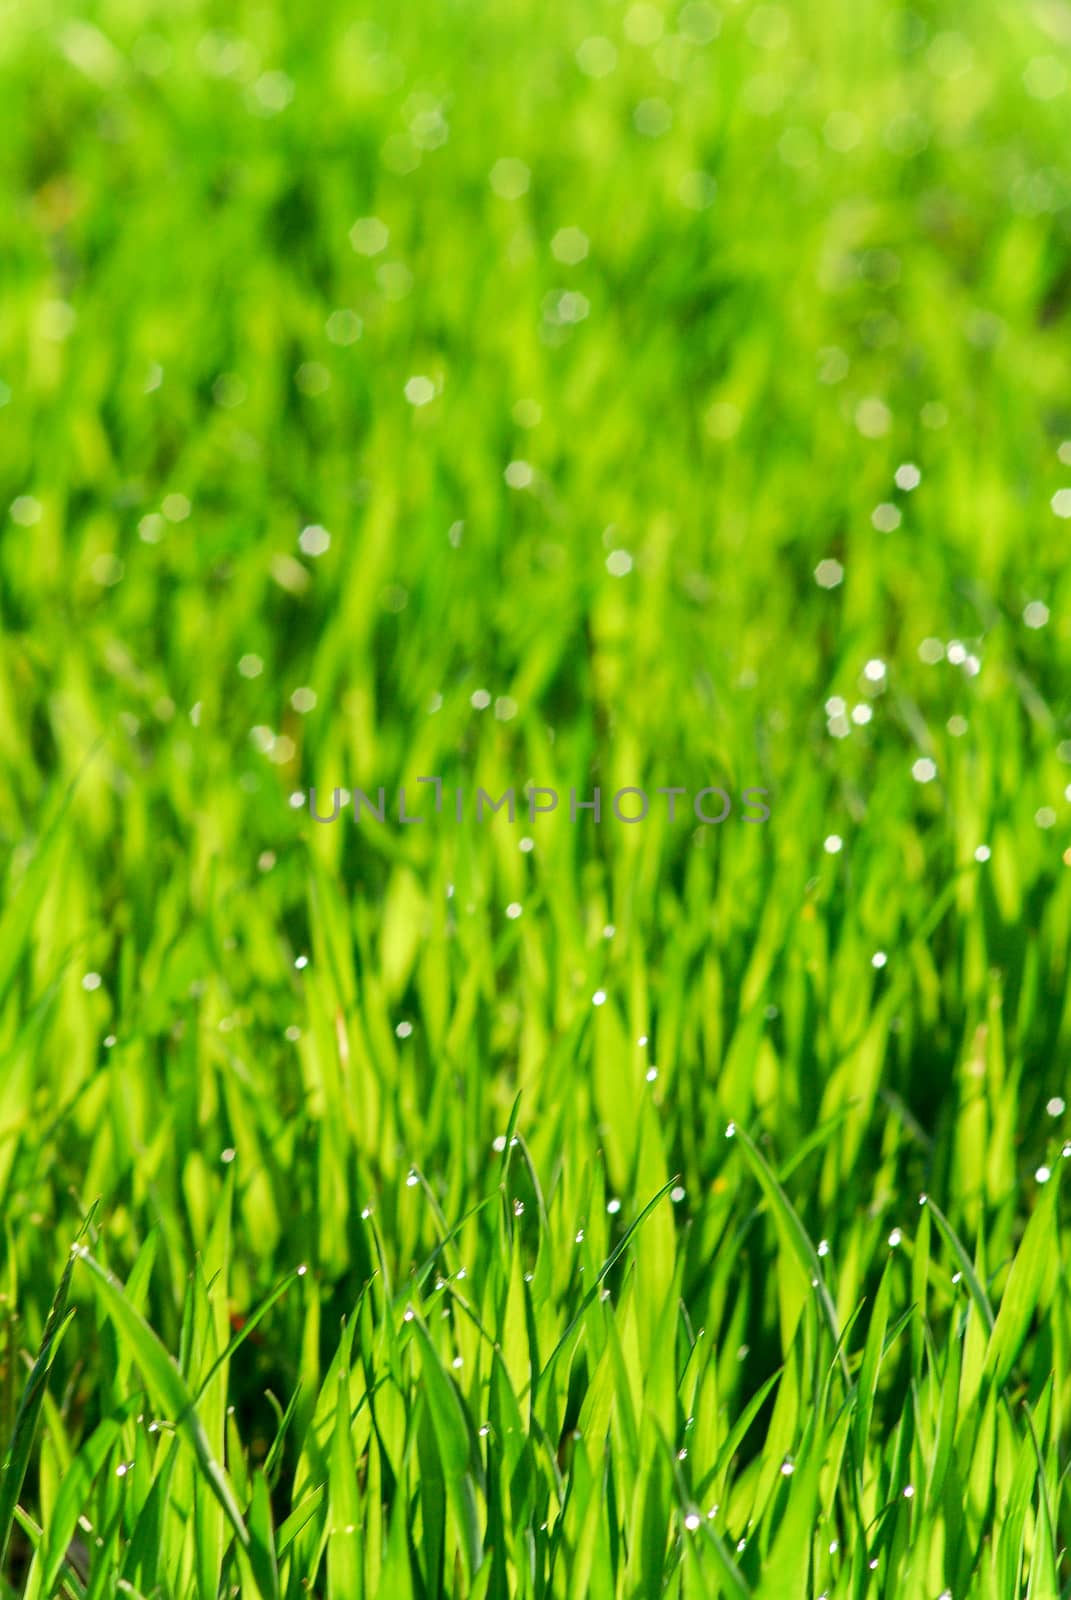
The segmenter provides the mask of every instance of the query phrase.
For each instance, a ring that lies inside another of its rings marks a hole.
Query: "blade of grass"
[[[139,1368],[154,1398],[191,1446],[202,1474],[218,1500],[242,1548],[248,1549],[249,1535],[233,1492],[222,1468],[213,1455],[204,1429],[197,1414],[195,1397],[189,1389],[178,1366],[150,1326],[128,1301],[121,1283],[110,1271],[99,1264],[85,1247],[79,1247],[77,1257],[88,1269],[95,1294]]]
[[[74,1310],[66,1308],[73,1268],[74,1252],[66,1263],[49,1312],[38,1353],[23,1390],[12,1433],[0,1470],[0,1572],[4,1568],[12,1525],[33,1448],[34,1438],[49,1373],[63,1335],[74,1315]]]

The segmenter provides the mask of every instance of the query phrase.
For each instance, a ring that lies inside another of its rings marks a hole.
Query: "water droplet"
[[[332,312],[326,320],[325,329],[328,340],[333,344],[344,347],[355,343],[361,336],[363,326],[361,318],[350,308],[342,308]]]
[[[418,408],[427,405],[435,398],[435,384],[429,377],[422,375],[417,375],[409,378],[405,385],[404,391],[406,400],[413,406]]]
[[[33,497],[28,495],[17,496],[11,504],[9,513],[13,521],[19,526],[26,527],[34,525],[40,520],[43,513],[43,509],[40,502]]]
[[[170,493],[164,497],[161,503],[161,510],[164,517],[169,521],[175,523],[186,520],[189,516],[191,511],[191,503],[186,495],[179,493]]]
[[[317,557],[325,553],[330,545],[331,537],[327,530],[320,525],[307,525],[301,532],[298,541],[301,551],[308,556]]]
[[[878,397],[868,397],[860,401],[855,412],[855,425],[860,434],[867,438],[878,438],[888,433],[892,425],[892,416],[888,406]]]
[[[364,217],[357,220],[350,229],[349,234],[350,243],[356,253],[367,256],[373,256],[385,250],[389,241],[389,229],[378,217]]]
[[[531,175],[530,170],[524,162],[516,158],[504,157],[496,161],[491,170],[489,179],[492,189],[500,198],[512,200],[518,199],[528,192]]]
[[[612,73],[617,64],[617,50],[609,39],[601,36],[593,36],[583,40],[576,50],[577,65],[584,74],[595,79],[600,79]]]

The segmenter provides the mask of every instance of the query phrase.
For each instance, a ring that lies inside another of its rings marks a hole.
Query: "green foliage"
[[[1070,1592],[1071,1311],[1067,1212],[1071,777],[1071,411],[1066,380],[1071,180],[1061,163],[1068,76],[1060,6],[674,4],[505,0],[344,8],[51,0],[7,9],[0,35],[0,275],[0,1600],[378,1600],[937,1600],[1053,1600]],[[388,817],[325,821],[333,792],[384,787]],[[733,799],[723,824],[702,823],[691,802],[707,786]],[[611,797],[631,787],[651,800],[641,824],[619,821]],[[526,786],[557,788],[557,810],[529,815]],[[768,822],[743,820],[746,789],[767,790]],[[476,789],[517,804],[478,818]]]

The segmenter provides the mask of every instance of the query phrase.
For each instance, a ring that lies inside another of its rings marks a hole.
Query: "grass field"
[[[5,1599],[694,1600],[1051,1600],[1071,1594],[1071,1238],[1061,1181],[1071,1149],[1071,560],[1071,170],[1066,163],[1071,12],[1065,4],[682,4],[445,0],[402,5],[6,0],[0,19],[0,1228],[0,1593]],[[336,789],[378,797],[387,814],[317,823]],[[731,815],[703,823],[691,804],[702,788],[726,790]],[[610,798],[626,787],[650,797],[643,822],[620,822]],[[476,791],[515,791],[518,812],[475,815]],[[767,790],[768,821],[745,821],[745,789]],[[558,791],[557,810],[528,814],[531,786]]]

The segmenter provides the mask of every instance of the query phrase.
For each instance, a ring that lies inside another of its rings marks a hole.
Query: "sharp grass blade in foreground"
[[[233,1531],[243,1548],[248,1548],[249,1536],[239,1507],[223,1469],[213,1455],[203,1426],[197,1414],[195,1398],[187,1386],[179,1368],[150,1326],[128,1301],[123,1286],[111,1272],[96,1261],[84,1245],[75,1250],[76,1259],[85,1265],[96,1297],[115,1328],[117,1336],[138,1368],[154,1401],[191,1447],[199,1469],[218,1501]]]
[[[327,1578],[328,1600],[361,1600],[364,1590],[361,1542],[362,1512],[357,1481],[357,1468],[351,1433],[351,1404],[348,1351],[343,1354],[338,1373],[337,1405],[332,1440],[329,1485],[327,1555]]]
[[[478,1469],[464,1411],[450,1377],[443,1369],[440,1357],[423,1323],[415,1320],[413,1326],[420,1353],[424,1398],[429,1412],[448,1500],[457,1524],[459,1548],[467,1577],[471,1581],[477,1573],[483,1559],[480,1517],[476,1494]]]
[[[65,1266],[50,1307],[40,1346],[22,1391],[12,1433],[0,1465],[0,1575],[4,1571],[9,1541],[19,1499],[31,1456],[49,1374],[64,1334],[75,1314],[67,1305],[74,1260],[73,1253]]]
[[[1003,1388],[1021,1351],[1046,1280],[1052,1276],[1054,1264],[1051,1249],[1056,1225],[1059,1173],[1058,1169],[1042,1188],[1038,1203],[1027,1225],[1010,1270],[986,1351],[985,1380],[999,1390]]]
[[[94,1484],[117,1445],[121,1443],[122,1427],[133,1410],[132,1402],[119,1417],[104,1419],[75,1458],[62,1479],[42,1548],[41,1588],[45,1595],[51,1595],[62,1570],[83,1509],[90,1502]]]
[[[261,1600],[278,1600],[280,1592],[276,1548],[269,1489],[265,1475],[259,1471],[254,1474],[252,1499],[248,1520],[250,1538],[248,1560]]]
[[[790,1255],[798,1266],[805,1283],[816,1289],[819,1306],[847,1385],[852,1386],[846,1357],[841,1346],[836,1310],[825,1283],[821,1260],[800,1219],[773,1171],[748,1134],[741,1128],[733,1126],[733,1135],[769,1203],[772,1214]]]

